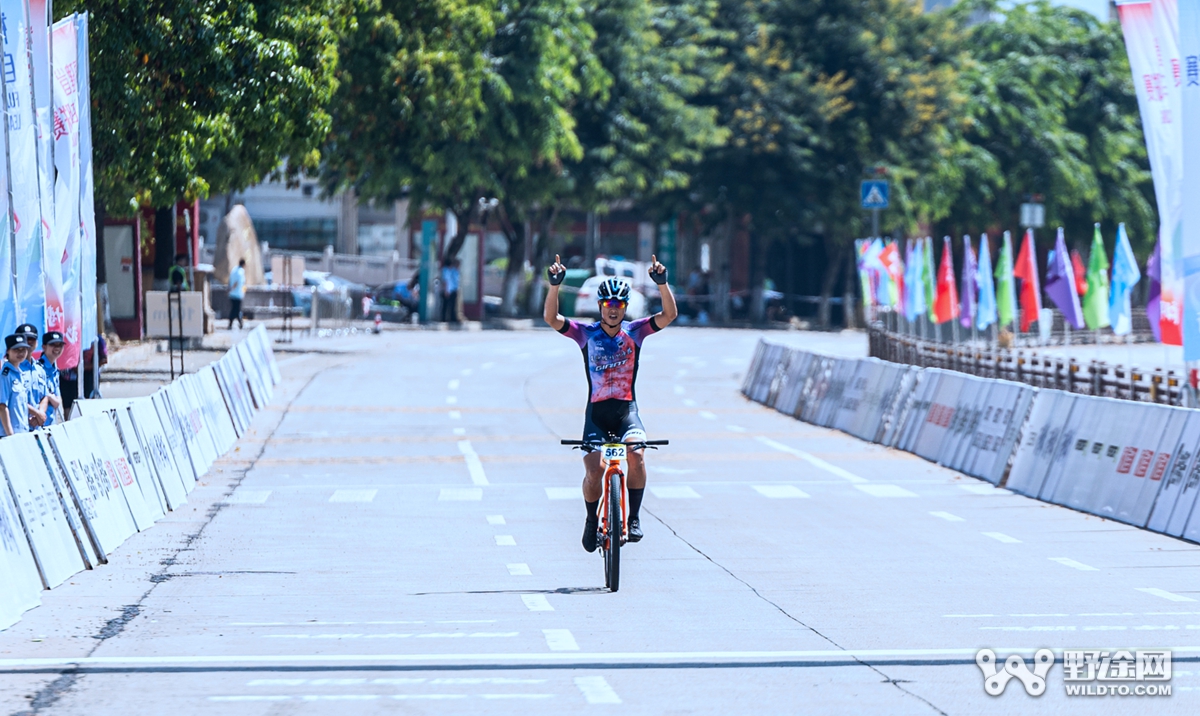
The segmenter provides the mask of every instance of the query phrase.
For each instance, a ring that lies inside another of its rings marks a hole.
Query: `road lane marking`
[[[856,488],[866,493],[876,497],[890,498],[895,497],[917,497],[918,495],[906,489],[895,485],[879,484],[855,484]]]
[[[549,500],[567,500],[581,498],[581,493],[580,488],[576,487],[546,487],[544,490]]]
[[[686,391],[683,386],[679,385],[674,385],[674,393],[677,395],[684,395]]]
[[[753,486],[755,490],[764,497],[776,499],[793,498],[810,498],[809,494],[792,485],[767,485],[765,486]]]
[[[463,440],[458,442],[458,447],[463,455],[473,484],[479,486],[485,486],[489,484],[479,457],[469,440]]]
[[[748,432],[746,428],[736,425],[727,425],[726,429],[732,432],[739,433],[743,433]]]
[[[529,611],[555,611],[545,595],[537,594],[527,594],[521,596],[523,602]]]
[[[783,444],[764,436],[757,436],[756,439],[763,444],[779,451],[791,454],[822,470],[843,478],[852,483],[865,483],[869,481],[806,452]]]
[[[363,502],[369,503],[373,501],[377,494],[378,490],[374,489],[348,490],[343,489],[335,491],[327,502],[334,503]]]
[[[341,622],[337,621],[309,621],[296,623],[280,622],[231,622],[228,626],[253,627],[273,627],[277,626],[296,627],[307,627],[373,625],[402,625],[425,624],[425,620],[404,620],[398,621],[389,620],[385,621],[366,621],[362,622],[350,621]]]
[[[553,651],[579,651],[579,647],[572,633],[567,629],[542,629],[548,647]]]
[[[527,564],[523,563],[511,563],[506,565],[511,576],[532,576],[531,570]]]
[[[700,417],[710,420],[716,420],[717,416],[713,413],[709,411],[703,410],[698,413]]]
[[[516,542],[514,537],[510,535],[496,535],[494,538],[497,546],[516,546]]]
[[[457,404],[458,400],[457,396],[446,396],[446,403],[452,405]]]
[[[487,700],[527,699],[546,699],[553,698],[555,694],[533,693],[512,693],[510,694],[481,694],[480,698]]]
[[[1029,627],[1017,626],[985,626],[979,629],[984,630],[1009,631],[1032,632],[1072,631],[1076,631],[1076,626],[1033,626]]]
[[[450,420],[458,420],[462,418],[461,412],[457,410],[452,410],[447,413]]]
[[[1021,543],[1022,541],[1000,532],[982,532],[983,535],[991,538],[1003,543]]]
[[[958,522],[965,521],[964,518],[959,517],[948,512],[940,511],[934,511],[929,513],[944,520],[952,522]]]
[[[482,488],[442,488],[439,493],[438,501],[480,501],[482,498]]]
[[[486,517],[488,524],[495,525],[505,525],[506,523],[505,518],[501,515],[490,515]]]
[[[242,490],[238,489],[232,495],[225,500],[225,504],[262,504],[266,502],[272,493],[272,490]]]
[[[575,683],[589,704],[620,704],[622,701],[603,676],[583,676],[574,678]]]
[[[448,382],[447,389],[450,390],[458,390],[460,386],[460,382],[459,379],[453,379]]]
[[[964,484],[959,486],[960,489],[976,494],[985,495],[1011,495],[1013,492],[1004,488],[998,488],[988,484]]]
[[[1171,601],[1182,602],[1193,602],[1197,600],[1192,598],[1176,594],[1157,588],[1134,588],[1138,591],[1163,598]]]
[[[1050,560],[1081,571],[1100,571],[1096,568],[1069,558],[1063,557],[1051,557]]]
[[[586,665],[601,662],[666,662],[694,661],[704,663],[723,661],[734,663],[744,660],[815,660],[853,663],[857,661],[892,657],[909,659],[959,657],[972,662],[980,647],[974,645],[967,647],[952,647],[917,649],[851,649],[763,651],[617,652],[589,652],[571,653],[533,652],[503,653],[345,654],[182,655],[7,658],[0,659],[0,669],[20,669],[54,667],[93,667],[117,665],[151,667],[210,664],[275,664],[438,663],[455,662],[474,663],[487,662],[536,663],[549,662]],[[1016,645],[1000,644],[994,649],[1008,653],[1022,653],[1029,657],[1043,645]],[[1200,654],[1200,645],[1171,646],[1173,653]],[[1113,650],[1128,646],[1095,645]]]
[[[690,486],[653,486],[648,489],[656,496],[661,499],[693,499],[701,497]]]

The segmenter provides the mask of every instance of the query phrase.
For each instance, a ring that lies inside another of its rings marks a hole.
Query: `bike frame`
[[[628,490],[624,472],[621,468],[621,463],[628,457],[605,458],[604,453],[609,452],[604,448],[625,448],[627,456],[630,446],[620,443],[609,443],[601,446],[601,458],[604,471],[601,484],[602,488],[599,510],[599,516],[603,534],[611,540],[614,530],[610,528],[613,523],[608,509],[611,477],[615,474],[619,476],[621,485],[620,506],[621,516],[620,538],[622,545],[626,542],[628,537],[627,510]]]

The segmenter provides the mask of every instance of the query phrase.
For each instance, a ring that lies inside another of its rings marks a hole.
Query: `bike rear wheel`
[[[623,533],[624,519],[621,502],[622,492],[621,474],[613,474],[610,478],[610,483],[608,493],[608,513],[609,517],[608,524],[607,547],[605,555],[606,584],[612,593],[619,590],[620,563],[620,550]]]

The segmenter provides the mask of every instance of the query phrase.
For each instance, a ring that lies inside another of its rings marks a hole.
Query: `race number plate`
[[[618,461],[626,459],[626,447],[623,445],[605,445],[603,448],[603,458],[607,461]]]

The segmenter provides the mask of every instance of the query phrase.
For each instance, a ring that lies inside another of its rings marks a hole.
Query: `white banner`
[[[1200,361],[1200,202],[1188,201],[1182,205],[1182,246],[1185,288],[1183,339],[1185,361]],[[1184,2],[1179,7],[1179,49],[1183,64],[1181,89],[1182,125],[1195,127],[1200,125],[1200,3]],[[1183,132],[1182,143],[1183,173],[1184,186],[1200,187],[1200,134],[1194,132]]]
[[[77,14],[76,21],[79,93],[78,100],[80,122],[79,135],[80,186],[79,203],[82,271],[80,285],[82,304],[81,327],[82,333],[81,342],[84,347],[90,346],[97,338],[98,328],[97,318],[96,267],[97,228],[95,221],[90,79],[89,27],[87,14]]]
[[[80,165],[79,70],[74,16],[55,23],[52,34],[53,112],[54,167],[57,173],[54,192],[55,210],[51,233],[54,250],[61,257],[63,328],[66,347],[58,363],[60,368],[71,368],[78,364],[81,352],[81,274],[82,262],[79,225]]]

